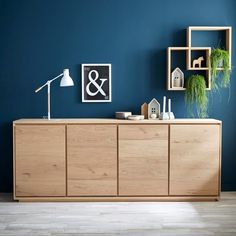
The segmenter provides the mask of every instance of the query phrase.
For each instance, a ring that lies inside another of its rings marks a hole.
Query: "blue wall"
[[[34,94],[34,89],[50,78],[60,73],[62,69],[68,67],[75,82],[75,87],[61,89],[58,82],[52,85],[52,113],[54,117],[113,117],[115,111],[124,110],[138,113],[142,103],[154,97],[160,100],[164,94],[173,99],[173,109],[177,117],[186,117],[186,111],[182,92],[169,92],[165,91],[166,77],[166,47],[171,46],[186,46],[185,29],[190,25],[232,25],[236,30],[236,0],[200,0],[196,1],[182,0],[52,0],[45,1],[37,0],[0,0],[0,143],[0,192],[12,191],[12,121],[21,118],[41,117],[47,113],[46,100],[46,90],[38,94]],[[228,102],[229,90],[222,90],[220,95],[212,95],[209,112],[211,117],[223,120],[223,145],[222,184],[224,190],[236,190],[236,162],[235,127],[236,113],[235,109],[236,97],[235,71],[233,72],[230,102]],[[102,104],[81,104],[81,86],[80,63],[112,63],[113,91],[112,103]],[[235,55],[233,51],[233,64],[235,61]],[[236,38],[234,31],[232,39]],[[233,49],[235,44],[233,40]]]

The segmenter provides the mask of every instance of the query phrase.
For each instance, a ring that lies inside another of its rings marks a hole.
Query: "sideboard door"
[[[65,196],[66,189],[65,164],[65,125],[16,125],[14,130],[15,140],[15,195],[21,197],[41,196],[45,197],[56,196]]]
[[[219,195],[220,158],[220,125],[198,125],[200,124],[193,125],[171,125],[170,132],[170,195]]]
[[[68,196],[112,196],[117,195],[117,125],[108,125],[92,124],[86,125],[67,125],[67,144],[68,178]]]
[[[135,125],[119,125],[119,195],[124,196],[147,196],[168,195],[168,125]]]

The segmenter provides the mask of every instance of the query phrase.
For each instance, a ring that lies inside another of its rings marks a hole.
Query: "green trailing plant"
[[[213,49],[211,53],[211,63],[212,87],[214,89],[218,89],[219,87],[223,87],[225,88],[230,86],[230,73],[229,56],[229,52],[225,50],[218,48],[214,49]],[[218,70],[219,66],[222,62],[222,70]],[[221,77],[221,81],[220,79]]]
[[[204,76],[200,75],[192,75],[187,79],[186,83],[185,100],[186,106],[187,104],[188,115],[192,117],[194,117],[194,109],[196,105],[196,109],[198,117],[203,118],[207,117],[208,116],[207,112],[208,104],[208,98],[206,88],[206,84]]]

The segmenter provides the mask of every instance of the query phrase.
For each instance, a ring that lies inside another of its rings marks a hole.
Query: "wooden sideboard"
[[[41,119],[21,119],[13,122],[14,164],[14,199],[21,201],[149,201],[218,200],[220,196],[221,152],[221,121],[212,119],[179,119],[163,121],[155,120],[134,121],[110,119],[54,119],[49,121]]]

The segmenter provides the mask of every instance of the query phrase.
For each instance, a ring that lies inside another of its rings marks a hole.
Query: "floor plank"
[[[52,203],[23,203],[13,202],[10,194],[0,194],[0,236],[33,236],[73,236],[77,235],[82,236],[123,235],[128,236],[181,236],[200,236],[221,236],[236,236],[236,192],[223,192],[222,199],[218,202],[123,202],[91,203],[74,202]]]

